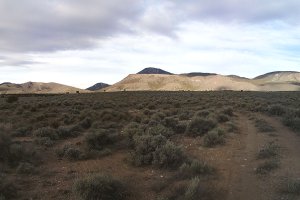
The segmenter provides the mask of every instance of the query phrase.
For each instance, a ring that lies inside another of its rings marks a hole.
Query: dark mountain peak
[[[138,74],[165,74],[172,75],[172,73],[168,72],[158,68],[149,67],[147,68],[146,68],[137,73]]]
[[[0,84],[1,85],[9,85],[14,83],[8,82],[4,82]]]
[[[96,84],[86,89],[87,90],[94,91],[102,89],[107,87],[111,85],[105,83],[99,82],[101,83],[96,83]]]
[[[192,72],[190,73],[185,73],[180,75],[182,75],[190,77],[201,76],[213,76],[218,74],[214,73],[208,73],[196,72]]]
[[[272,75],[281,74],[287,74],[296,73],[300,73],[296,71],[272,71],[274,72],[270,72],[256,77],[253,79],[262,79]]]

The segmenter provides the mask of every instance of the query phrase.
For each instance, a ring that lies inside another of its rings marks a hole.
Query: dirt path
[[[252,121],[244,114],[239,114],[239,125],[241,134],[237,140],[236,138],[230,142],[229,146],[233,151],[230,158],[232,162],[224,166],[225,176],[224,175],[225,180],[228,184],[227,186],[228,193],[227,200],[234,200],[240,199],[247,200],[268,200],[291,199],[278,192],[280,189],[280,185],[285,178],[289,177],[296,178],[300,178],[300,158],[299,154],[300,150],[300,137],[291,131],[286,127],[277,119],[262,115],[258,115],[257,117],[265,120],[277,130],[274,133],[278,136],[274,137],[267,133],[262,133],[258,132]],[[279,169],[265,176],[260,176],[255,173],[255,168],[263,161],[257,160],[256,156],[262,146],[273,141],[274,141],[281,147],[280,160],[281,165]]]

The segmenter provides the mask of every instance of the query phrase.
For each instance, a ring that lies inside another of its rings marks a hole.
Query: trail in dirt
[[[230,174],[228,178],[228,200],[238,200],[236,199],[251,200],[255,199],[258,200],[264,200],[271,199],[272,193],[270,187],[264,184],[260,181],[255,173],[255,169],[257,166],[257,161],[256,157],[257,153],[263,144],[265,144],[268,139],[268,136],[258,133],[253,123],[249,120],[247,116],[241,114],[239,117],[240,139],[239,149],[233,149],[232,160],[231,166],[227,166]]]
[[[300,149],[300,137],[283,125],[278,119],[258,114],[258,118],[266,120],[269,124],[275,128],[275,132],[271,134],[269,133],[262,133],[258,132],[252,121],[244,114],[239,114],[239,125],[241,134],[238,140],[240,149],[233,148],[231,166],[225,164],[224,168],[232,167],[224,170],[228,170],[229,176],[224,177],[228,183],[228,193],[227,200],[234,200],[240,199],[247,200],[270,200],[291,199],[279,192],[282,186],[282,181],[288,177],[295,179],[300,179],[300,159],[299,155]],[[268,175],[262,176],[255,174],[255,170],[260,163],[265,162],[262,160],[258,160],[256,156],[260,149],[269,142],[274,142],[281,147],[280,158],[280,168],[269,174]],[[237,141],[232,141],[233,145]],[[275,137],[271,135],[278,135]]]

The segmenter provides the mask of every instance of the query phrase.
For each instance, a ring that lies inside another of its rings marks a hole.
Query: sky
[[[300,71],[300,0],[163,0],[25,0],[0,0],[0,82],[8,82],[21,83],[29,81],[40,82],[56,82],[81,88],[86,88],[98,82],[103,82],[111,84],[118,82],[129,74],[136,73],[146,67],[157,67],[173,73],[204,72],[217,73],[227,75],[234,74],[251,78],[264,73],[274,71]]]

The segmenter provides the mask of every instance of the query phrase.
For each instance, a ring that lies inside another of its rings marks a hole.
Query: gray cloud
[[[113,0],[57,0],[46,1],[32,0],[19,1],[17,0],[4,0],[0,2],[0,50],[3,51],[21,52],[50,51],[70,49],[79,49],[93,47],[95,44],[95,39],[111,36],[117,34],[131,31],[129,24],[137,18],[141,10],[138,0],[121,0],[123,1]]]
[[[180,24],[189,21],[203,21],[210,19],[225,22],[235,22],[258,23],[275,20],[279,20],[289,23],[295,23],[300,21],[300,15],[298,11],[300,4],[299,0],[287,0],[283,1],[265,0],[202,0],[198,1],[194,0],[146,0],[144,1],[138,0],[48,0],[44,1],[38,0],[2,0],[0,3],[0,52],[47,52],[72,49],[83,49],[97,47],[97,40],[112,37],[116,35],[125,33],[129,34],[143,32],[153,32],[164,35],[173,36]]]

